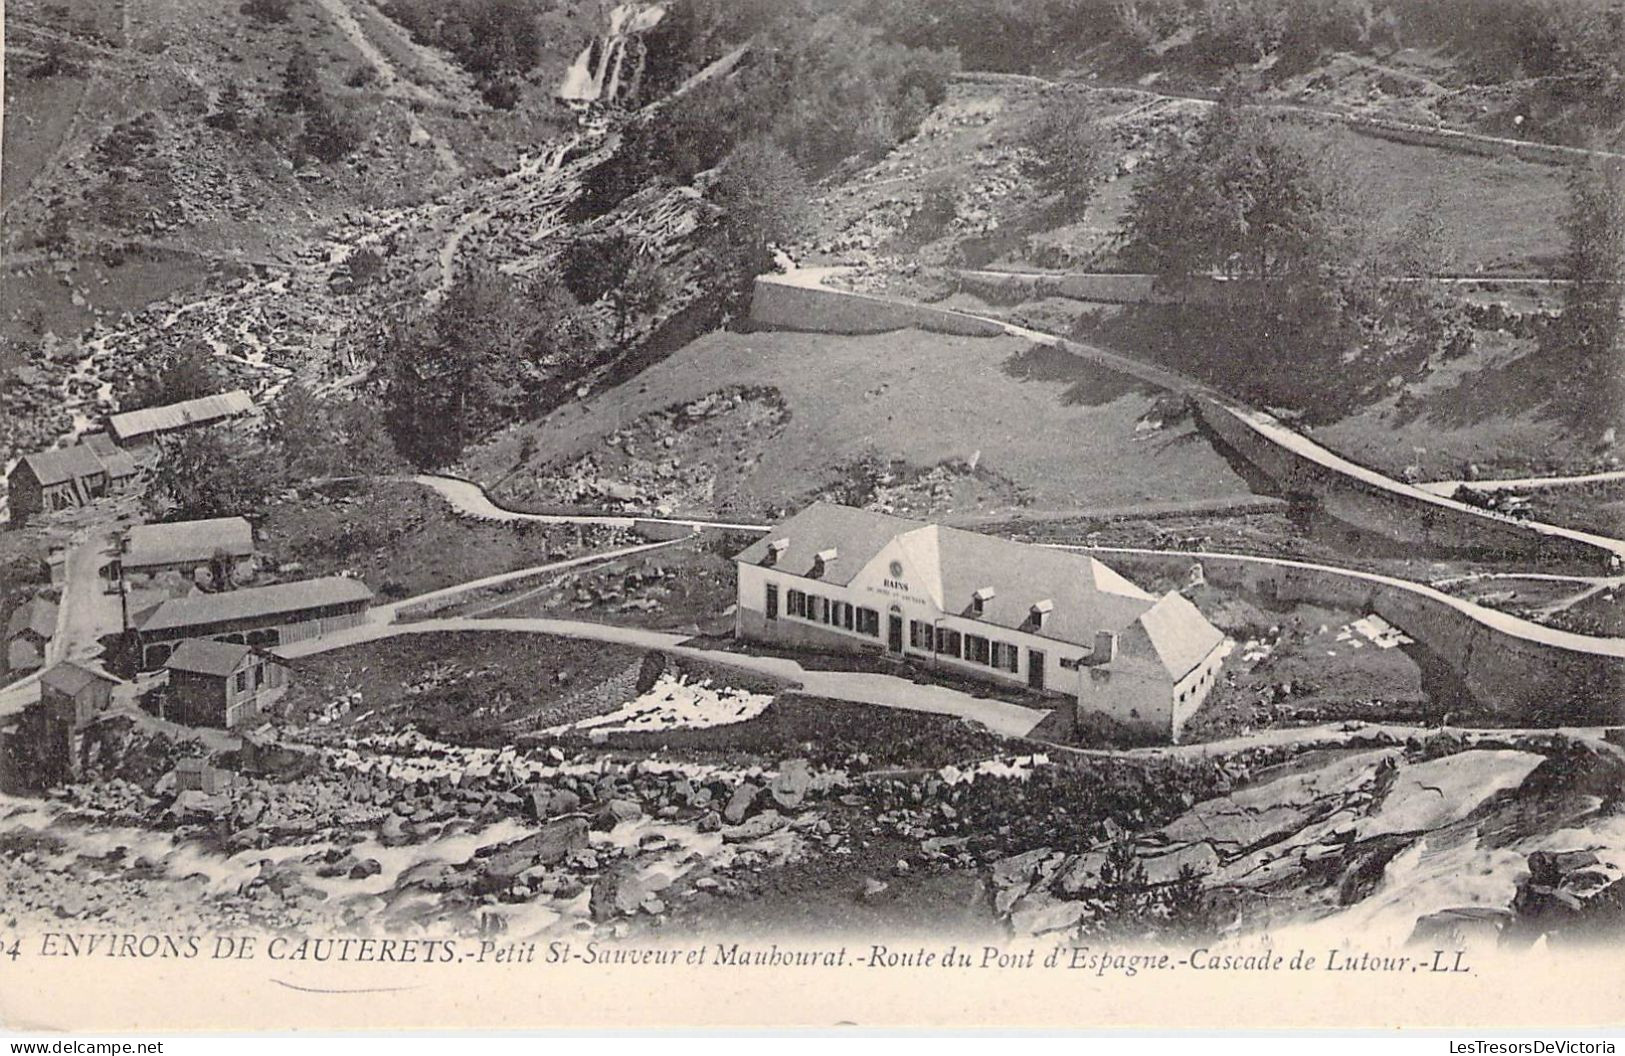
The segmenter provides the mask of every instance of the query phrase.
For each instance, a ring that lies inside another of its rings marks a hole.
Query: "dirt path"
[[[1464,487],[1476,492],[1521,491],[1531,491],[1625,481],[1625,469],[1566,476],[1511,478],[1492,480],[1460,480],[1436,481],[1419,484],[1415,486],[1432,494],[1447,497],[1454,495],[1459,488]]]
[[[498,506],[477,483],[459,478],[425,474],[406,479],[430,488],[440,495],[460,514],[486,520],[505,522],[527,522],[547,524],[573,524],[631,528],[640,523],[692,528],[759,532],[768,530],[768,525],[739,523],[703,518],[676,518],[627,514],[548,514],[514,511]]]
[[[1438,136],[1461,142],[1470,142],[1514,150],[1519,148],[1551,151],[1565,156],[1625,160],[1625,154],[1610,151],[1545,143],[1540,141],[1496,136],[1450,128],[1440,125],[1428,125],[1388,118],[1374,118],[1331,108],[1289,103],[1260,102],[1247,104],[1256,109],[1339,122],[1353,131],[1378,136],[1383,129],[1425,136]],[[1042,88],[1069,87],[1136,95],[1148,102],[1177,102],[1215,106],[1215,100],[1211,95],[1159,91],[1128,84],[1082,83],[1071,81],[1055,81],[1028,75],[972,71],[957,75],[955,79],[984,84],[1004,83],[1025,85]],[[1433,144],[1419,144],[1435,149],[1446,149]]]

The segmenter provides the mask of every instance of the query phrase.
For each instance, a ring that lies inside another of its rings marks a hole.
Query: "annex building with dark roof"
[[[737,556],[736,634],[741,638],[827,651],[879,653],[938,665],[962,674],[1075,698],[1079,717],[1095,713],[1171,741],[1212,688],[1229,647],[1226,639],[1187,598],[1175,591],[1154,597],[1091,555],[1029,544],[835,504],[817,503],[786,519]]]

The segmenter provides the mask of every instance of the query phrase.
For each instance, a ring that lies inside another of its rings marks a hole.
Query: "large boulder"
[[[609,801],[594,816],[591,827],[593,831],[610,831],[623,822],[634,821],[644,816],[640,803],[629,799],[617,798]]]
[[[731,843],[744,842],[765,837],[785,827],[789,823],[789,819],[775,811],[764,811],[737,825],[724,827],[721,831],[723,841]]]
[[[499,881],[510,881],[535,865],[552,866],[563,861],[573,853],[587,848],[589,843],[587,820],[579,817],[557,819],[547,823],[539,833],[495,848],[485,859],[483,870],[486,876]]]
[[[722,813],[722,820],[729,825],[737,825],[743,822],[751,813],[762,790],[756,785],[748,782],[737,786]]]
[[[781,809],[794,810],[801,807],[812,785],[811,769],[807,760],[798,758],[781,763],[777,774],[769,785],[769,791],[774,801]]]

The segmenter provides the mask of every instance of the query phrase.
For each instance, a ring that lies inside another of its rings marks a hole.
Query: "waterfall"
[[[665,8],[656,4],[623,3],[609,11],[605,33],[595,38],[584,47],[566,73],[554,95],[563,103],[584,107],[595,103],[614,104],[624,95],[634,93],[643,73],[643,51],[634,38],[658,24],[665,14]],[[627,49],[635,46],[637,50],[627,76]]]

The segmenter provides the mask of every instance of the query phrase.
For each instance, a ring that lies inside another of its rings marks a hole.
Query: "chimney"
[[[981,587],[973,593],[972,600],[973,613],[978,616],[984,613],[985,604],[996,596],[996,591],[992,586]]]
[[[1042,628],[1046,618],[1055,605],[1051,599],[1044,599],[1033,604],[1031,608],[1031,621],[1034,628]]]
[[[821,576],[836,559],[838,555],[838,549],[833,547],[815,553],[813,573],[814,576]]]
[[[1117,638],[1116,632],[1101,630],[1096,632],[1093,651],[1090,657],[1091,664],[1099,664],[1110,663],[1115,657]]]
[[[789,538],[779,538],[768,543],[764,564],[768,566],[775,565],[784,552],[789,548]]]

